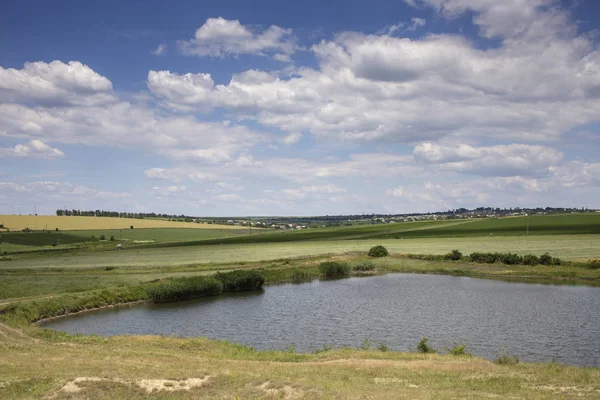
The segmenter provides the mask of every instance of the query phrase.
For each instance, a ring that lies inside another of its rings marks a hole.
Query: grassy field
[[[2,353],[0,360],[0,398],[113,399],[147,398],[164,399],[213,398],[318,399],[322,398],[375,399],[520,398],[534,399],[595,398],[600,397],[600,368],[570,367],[554,363],[501,365],[477,357],[346,349],[325,350],[316,354],[300,354],[293,351],[256,351],[246,346],[201,338],[185,339],[151,336],[129,336],[107,338],[66,334],[42,329],[0,314],[0,346]],[[20,297],[27,293],[17,291],[19,287],[32,287],[36,278],[35,299],[21,302],[42,313],[49,309],[59,310],[79,304],[85,307],[112,303],[113,296],[135,299],[141,284],[171,276],[214,273],[214,265],[103,270],[73,270],[58,272],[15,271],[2,276],[2,294],[11,286]],[[456,273],[506,278],[521,274],[529,276],[560,271],[560,267],[533,267],[430,262],[388,257],[373,261],[379,270],[430,273]],[[296,269],[318,274],[317,264],[325,258],[309,258],[298,260],[282,260],[265,263],[219,265],[220,269],[241,268],[261,268],[269,283],[284,280]],[[367,259],[363,254],[328,257],[353,264]],[[68,284],[74,292],[78,283],[85,292],[74,294],[60,294]],[[591,279],[600,280],[600,270],[581,270],[577,274],[590,274]]]
[[[366,252],[374,244],[384,244],[392,254],[388,257],[370,260],[378,273],[400,272],[440,274],[535,282],[600,285],[600,269],[591,269],[571,263],[559,266],[534,266],[415,260],[407,258],[406,254],[445,254],[456,248],[466,254],[476,251],[549,254],[567,260],[585,260],[600,257],[600,235],[595,234],[599,221],[595,214],[530,219],[530,236],[516,236],[522,229],[523,218],[495,220],[447,221],[364,226],[293,232],[265,233],[252,237],[262,242],[192,245],[207,240],[222,242],[245,238],[240,230],[145,229],[123,230],[125,250],[106,249],[101,242],[85,243],[82,247],[51,252],[8,255],[14,260],[0,262],[0,398],[111,399],[149,398],[164,399],[195,398],[299,398],[391,399],[504,398],[600,398],[600,369],[563,366],[556,363],[501,365],[475,357],[343,349],[326,350],[316,354],[299,354],[292,351],[257,351],[245,346],[201,338],[183,339],[170,337],[138,336],[105,338],[66,334],[42,329],[29,323],[41,316],[50,316],[83,309],[145,299],[146,288],[170,277],[202,275],[235,269],[260,269],[269,284],[290,281],[298,272],[315,279],[319,277],[319,263],[326,260],[341,261],[354,265],[367,260]],[[96,229],[64,232],[75,238],[116,235],[116,230]],[[293,241],[268,240],[269,236],[298,238]],[[134,242],[148,240],[157,242],[133,246]],[[392,232],[406,239],[391,239]]]
[[[252,236],[241,236],[224,239],[216,239],[185,243],[191,245],[262,243],[289,242],[325,240],[355,240],[457,237],[508,236],[526,236],[529,224],[529,235],[600,234],[600,213],[585,213],[581,214],[555,215],[526,217],[513,217],[493,219],[480,219],[429,221],[399,223],[313,229],[298,231],[276,232]]]
[[[239,227],[234,226],[192,223],[171,221],[155,219],[138,219],[99,217],[70,216],[12,215],[0,215],[0,224],[11,230],[22,230],[26,228],[34,230],[54,230],[57,228],[60,230],[91,230],[129,229],[132,224],[136,229],[147,228],[182,228],[205,229],[239,229]]]
[[[200,264],[246,262],[327,254],[337,254],[356,251],[364,252],[373,245],[384,244],[391,253],[438,254],[445,254],[456,248],[466,254],[476,251],[505,252],[515,252],[523,255],[531,253],[539,255],[548,252],[560,258],[575,260],[600,257],[600,235],[554,235],[556,236],[500,237],[410,239],[402,240],[351,240],[242,244],[238,244],[152,248],[143,247],[130,249],[92,252],[85,251],[61,252],[54,254],[37,254],[30,256],[15,256],[14,260],[0,263],[0,271],[4,269],[27,268],[33,269],[46,268],[56,268],[60,269],[114,266],[177,266],[189,264]]]
[[[116,240],[124,239],[122,240],[132,242],[136,241],[145,242],[147,241],[164,243],[169,242],[177,242],[194,241],[228,237],[232,236],[247,235],[249,231],[248,229],[241,229],[219,229],[218,228],[208,229],[172,228],[158,228],[111,230],[85,230],[71,231],[63,232],[70,235],[90,238],[92,235],[98,238],[103,235],[107,238],[114,236]],[[217,227],[220,225],[211,225]]]
[[[262,270],[272,283],[290,279],[289,274],[296,270],[301,270],[317,277],[319,272],[316,266],[321,261],[342,259],[351,264],[368,260],[364,254],[348,254],[342,255],[273,260],[261,262],[243,262],[212,264],[198,264],[166,267],[166,266],[91,267],[62,269],[49,269],[33,270],[25,268],[0,270],[0,279],[2,283],[0,290],[0,303],[23,299],[94,290],[117,288],[146,283],[170,277],[202,275],[209,274],[221,270],[244,269],[249,268]],[[444,274],[528,281],[533,280],[560,283],[581,283],[600,286],[600,269],[596,270],[573,266],[509,266],[501,264],[475,264],[467,262],[448,262],[407,259],[401,256],[393,256],[379,259],[370,260],[380,272],[398,272]]]
[[[489,398],[540,399],[599,398],[600,369],[571,367],[554,364],[533,364],[499,365],[476,357],[371,351],[345,349],[325,351],[318,354],[300,354],[282,351],[259,352],[243,346],[200,338],[192,339],[147,336],[106,338],[74,336],[47,333],[34,329],[19,329],[0,324],[0,345],[2,352],[0,359],[0,397],[7,399],[35,398],[74,399],[92,398],[97,399],[314,399],[332,398],[349,399],[422,399]]]

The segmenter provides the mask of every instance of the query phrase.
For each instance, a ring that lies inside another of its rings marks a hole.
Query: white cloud
[[[462,144],[455,146],[445,146],[429,142],[425,142],[416,146],[413,153],[418,160],[431,164],[440,164],[443,168],[457,171],[486,176],[547,175],[549,171],[549,167],[558,165],[564,157],[562,153],[546,146],[517,144],[482,147],[474,147],[467,144]]]
[[[425,26],[426,24],[426,20],[421,18],[414,17],[411,19],[411,23],[407,29],[405,30],[410,31],[414,31]]]
[[[183,54],[201,56],[223,57],[228,55],[255,54],[259,55],[274,54],[279,61],[287,61],[287,57],[295,51],[296,47],[291,29],[285,29],[275,25],[256,33],[250,28],[241,24],[239,20],[229,20],[219,17],[217,18],[210,18],[197,30],[194,38],[188,41],[178,41],[178,47]]]
[[[173,185],[165,187],[153,187],[152,189],[154,193],[160,196],[170,196],[172,195],[179,196],[183,193],[187,192],[187,187],[183,185],[179,186]]]
[[[51,147],[39,140],[34,139],[27,144],[18,144],[11,148],[0,148],[0,156],[26,157],[47,159],[65,157],[65,153],[58,149]]]
[[[318,68],[297,68],[291,76],[253,70],[234,75],[228,84],[216,85],[209,74],[176,74],[165,71],[150,71],[148,82],[150,90],[168,106],[176,110],[201,111],[223,108],[242,120],[254,120],[267,127],[288,132],[310,132],[318,139],[353,141],[383,140],[389,142],[408,142],[457,137],[465,141],[486,138],[507,141],[555,141],[574,128],[596,120],[600,112],[600,49],[587,35],[578,35],[575,24],[569,21],[568,12],[554,7],[537,7],[538,0],[527,2],[512,0],[507,3],[508,15],[522,12],[525,23],[519,17],[511,26],[517,36],[501,33],[507,37],[495,48],[481,49],[465,37],[440,34],[414,39],[348,32],[341,33],[330,41],[325,40],[311,47],[319,62]],[[487,21],[488,15],[502,15],[501,2],[492,1],[426,0],[448,16],[471,10],[481,25],[495,31],[501,28]],[[529,33],[523,35],[522,25]],[[517,4],[524,4],[520,12]]]
[[[222,189],[229,190],[240,191],[245,189],[245,187],[227,183],[225,182],[218,182],[215,184],[217,188]]]
[[[19,70],[11,68],[7,69],[0,67],[0,102],[33,102],[50,106],[85,106],[104,105],[116,101],[116,97],[112,92],[112,83],[106,78],[98,74],[86,65],[76,61],[71,61],[67,64],[60,61],[54,61],[50,63],[39,62],[25,63],[24,68]]]
[[[479,27],[482,35],[489,38],[498,37],[516,38],[523,37],[542,39],[548,31],[553,32],[558,30],[563,33],[572,33],[574,28],[568,21],[568,15],[559,8],[560,4],[557,0],[505,0],[501,1],[491,0],[404,0],[411,6],[428,6],[432,7],[448,18],[454,18],[468,11],[474,12],[473,23]]]
[[[168,47],[166,44],[162,43],[161,42],[156,48],[151,51],[152,54],[157,55],[165,55]]]
[[[297,132],[293,133],[291,133],[285,137],[283,139],[283,143],[287,145],[292,145],[297,143],[301,140],[302,136],[302,134]]]

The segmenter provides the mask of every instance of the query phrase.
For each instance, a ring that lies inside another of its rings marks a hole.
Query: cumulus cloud
[[[32,140],[26,144],[18,144],[11,148],[0,148],[0,156],[26,157],[47,159],[65,157],[65,153],[56,148],[53,148],[39,140]]]
[[[39,62],[25,63],[23,69],[4,68],[0,66],[0,102],[28,103],[32,102],[49,106],[95,106],[102,105],[116,101],[116,98],[112,91],[112,84],[107,78],[95,72],[88,66],[76,61],[71,61],[67,64],[60,61],[54,61],[50,63]]]
[[[105,145],[129,148],[145,148],[177,160],[203,160],[210,162],[229,160],[260,142],[266,140],[266,135],[229,121],[205,122],[188,115],[166,113],[150,106],[144,101],[137,103],[122,100],[112,92],[112,84],[108,79],[99,75],[88,67],[76,62],[66,64],[56,61],[48,64],[42,62],[26,64],[23,70],[0,69],[0,137],[27,139],[32,140],[29,144],[3,150],[4,154],[56,157],[61,156],[60,150],[44,147],[44,142],[74,143],[88,145]],[[112,100],[108,103],[100,101],[107,96]]]
[[[293,132],[295,133],[291,133],[283,138],[283,143],[287,145],[292,145],[297,143],[301,140],[302,136],[302,134],[297,132]]]
[[[216,18],[209,18],[196,32],[194,38],[188,41],[178,41],[178,47],[183,54],[200,56],[223,57],[229,55],[252,54],[261,55],[274,54],[279,61],[287,61],[296,48],[292,34],[292,30],[273,25],[267,29],[256,32],[249,27],[241,24],[239,20],[229,20],[220,17]]]
[[[166,44],[162,43],[161,42],[156,48],[151,51],[152,54],[157,55],[165,55],[168,47]]]
[[[414,4],[434,6],[447,18],[469,11],[474,13],[476,23],[491,37],[499,35],[503,38],[497,48],[481,49],[465,37],[446,34],[427,35],[419,39],[364,34],[359,32],[344,32],[314,45],[311,49],[319,61],[318,68],[297,68],[291,76],[252,70],[234,75],[229,83],[216,85],[209,74],[176,74],[165,71],[150,71],[148,81],[149,89],[169,107],[180,110],[205,111],[222,108],[245,120],[251,119],[267,127],[289,132],[308,132],[319,138],[352,141],[378,140],[404,142],[440,139],[444,137],[487,138],[516,141],[541,141],[556,140],[574,128],[596,120],[600,112],[600,49],[587,35],[578,35],[575,24],[570,21],[568,12],[557,7],[542,7],[541,1],[525,2],[514,0],[503,2],[489,1],[425,0]],[[513,12],[524,15],[506,26],[494,24],[491,16],[506,13],[510,20]]]
[[[474,147],[467,144],[462,144],[454,146],[445,146],[429,142],[425,142],[416,146],[413,153],[417,159],[426,163],[443,165],[444,168],[462,172],[466,172],[478,175],[490,176],[511,176],[520,175],[529,176],[549,173],[549,167],[558,165],[563,157],[562,153],[549,147],[534,145],[517,144],[482,147]]]

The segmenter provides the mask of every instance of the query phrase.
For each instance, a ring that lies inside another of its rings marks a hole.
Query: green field
[[[125,242],[142,241],[159,242],[161,243],[172,242],[196,241],[200,240],[220,238],[243,235],[248,235],[249,229],[197,229],[175,228],[148,228],[144,229],[102,230],[88,230],[70,231],[64,232],[71,235],[89,238],[92,236],[98,238],[103,235],[108,239],[112,236],[118,241],[122,238]],[[257,230],[254,234],[258,234]]]
[[[493,219],[479,219],[428,221],[343,227],[310,229],[306,230],[268,233],[252,236],[240,236],[227,238],[198,241],[189,241],[186,245],[193,245],[261,243],[291,242],[325,240],[356,240],[426,238],[502,236],[553,235],[578,234],[600,234],[600,213],[585,213],[581,214],[555,215],[524,217],[512,217]]]
[[[318,354],[299,354],[292,351],[255,351],[247,347],[203,338],[187,339],[145,336],[102,338],[47,331],[29,323],[40,317],[146,299],[148,287],[170,277],[202,275],[235,269],[259,269],[269,285],[290,281],[297,271],[317,280],[321,261],[341,261],[354,265],[369,260],[379,274],[394,272],[441,274],[542,283],[600,285],[600,271],[572,261],[600,259],[600,215],[594,214],[529,217],[529,236],[525,236],[527,218],[436,221],[332,228],[287,232],[267,232],[249,237],[244,230],[143,229],[123,230],[123,250],[114,249],[115,242],[103,241],[84,242],[93,236],[120,239],[120,230],[95,230],[62,232],[74,241],[55,251],[8,254],[11,260],[0,262],[0,398],[154,398],[158,399],[193,398],[411,398],[600,398],[600,369],[568,367],[556,363],[500,365],[476,357],[344,349],[324,351]],[[547,252],[566,261],[561,266],[476,264],[464,259],[456,262],[409,259],[408,254],[446,254],[455,248],[466,254],[477,251],[542,255]],[[39,234],[19,233],[0,246],[34,249],[43,248]],[[365,253],[375,244],[385,245],[392,255],[372,260]]]
[[[119,250],[89,252],[85,251],[61,252],[56,254],[43,254],[18,258],[0,263],[0,270],[20,268],[56,268],[60,269],[113,266],[177,266],[191,264],[206,264],[217,263],[246,262],[327,254],[337,254],[358,251],[363,252],[368,250],[372,245],[383,244],[393,253],[434,254],[445,254],[456,248],[467,254],[475,251],[506,252],[515,252],[521,254],[542,254],[546,252],[565,259],[587,259],[600,257],[600,235],[554,235],[556,236],[502,237],[495,237],[387,240],[351,240],[240,244],[193,246],[185,246],[158,248],[144,247]]]

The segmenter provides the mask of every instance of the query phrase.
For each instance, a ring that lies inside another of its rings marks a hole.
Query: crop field
[[[530,217],[530,236],[521,234],[523,219],[439,221],[363,226],[246,235],[246,230],[161,228],[112,230],[102,229],[60,231],[60,235],[73,241],[58,251],[7,255],[12,259],[0,262],[0,311],[23,305],[29,310],[70,310],[77,304],[90,308],[137,300],[155,281],[173,277],[195,276],[236,269],[259,269],[269,285],[289,281],[298,271],[311,278],[318,278],[320,261],[342,261],[353,266],[370,262],[378,273],[398,272],[442,274],[531,282],[600,285],[600,270],[571,263],[560,265],[528,265],[476,264],[464,259],[456,262],[409,259],[405,254],[445,254],[456,248],[466,254],[477,251],[542,255],[547,252],[564,260],[600,259],[600,239],[597,215],[590,214],[561,217]],[[260,352],[246,346],[202,338],[185,339],[154,336],[125,336],[105,338],[49,331],[18,319],[9,312],[0,313],[0,371],[0,398],[236,398],[437,398],[459,397],[534,398],[599,398],[600,369],[563,366],[559,363],[502,365],[478,357],[412,353],[366,349],[325,349],[315,354],[297,353],[293,350]],[[16,248],[38,248],[46,236],[54,238],[57,232],[11,233],[14,237],[0,245]],[[375,244],[385,245],[392,255],[372,260],[365,253]],[[111,242],[97,241],[80,243],[94,236],[119,239],[122,232],[124,250],[116,250]],[[227,243],[241,239],[243,243]]]
[[[297,231],[266,233],[252,237],[248,236],[241,236],[224,239],[208,240],[196,243],[191,242],[187,245],[202,244],[223,244],[310,241],[319,240],[355,240],[456,237],[502,236],[551,235],[578,234],[600,234],[600,213],[585,213],[581,214],[558,215],[523,217],[513,217],[494,219],[475,219],[413,222],[330,228],[313,229]]]
[[[54,230],[57,228],[60,230],[91,230],[128,229],[133,225],[136,228],[182,228],[205,229],[240,229],[235,226],[206,224],[187,222],[180,222],[156,219],[140,219],[101,217],[69,216],[13,215],[0,215],[0,224],[11,230],[22,230],[26,228],[34,230]]]
[[[112,266],[175,266],[191,264],[246,262],[328,254],[338,254],[357,251],[365,252],[373,245],[382,244],[392,253],[409,254],[445,254],[456,248],[465,253],[477,251],[510,252],[521,254],[541,254],[548,252],[555,256],[567,259],[586,259],[600,257],[600,235],[557,235],[555,236],[450,238],[429,238],[398,240],[391,239],[319,241],[214,245],[206,246],[184,246],[157,248],[148,247],[96,252],[78,252],[42,255],[9,261],[0,263],[0,269],[27,268],[57,268],[61,269]]]

